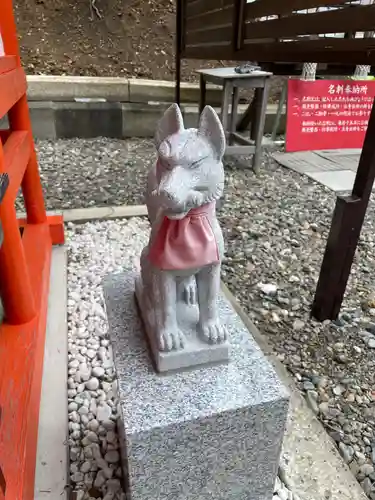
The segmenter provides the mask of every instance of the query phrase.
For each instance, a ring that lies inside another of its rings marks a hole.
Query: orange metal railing
[[[0,328],[0,500],[32,500],[34,496],[34,482],[41,387],[52,245],[64,243],[63,219],[57,215],[47,217],[32,132],[26,93],[27,88],[26,79],[21,63],[11,0],[1,0],[0,19],[0,29],[5,55],[0,57],[0,118],[7,115],[10,129],[0,131],[0,173],[7,173],[9,177],[9,186],[0,206],[0,218],[5,238],[0,249],[0,292],[6,318]],[[15,201],[21,186],[26,212],[26,220],[17,219]]]

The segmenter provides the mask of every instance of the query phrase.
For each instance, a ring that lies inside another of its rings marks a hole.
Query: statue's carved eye
[[[206,159],[207,161],[208,156],[204,156],[206,157],[201,158],[198,160],[190,164],[191,169],[192,168],[196,168],[202,164]]]

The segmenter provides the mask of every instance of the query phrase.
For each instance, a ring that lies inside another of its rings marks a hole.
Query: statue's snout
[[[162,203],[168,208],[174,210],[183,209],[185,204],[188,188],[188,180],[185,172],[182,167],[176,167],[171,170],[163,174],[159,185],[158,194]]]

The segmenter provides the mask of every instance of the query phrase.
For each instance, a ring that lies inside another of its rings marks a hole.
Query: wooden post
[[[200,88],[199,107],[199,116],[200,116],[206,104],[206,81],[204,75],[200,74]]]
[[[237,118],[238,111],[239,95],[239,89],[236,85],[233,89],[232,100],[231,109],[229,137],[228,141],[230,145],[234,144],[233,138],[232,134],[236,132]]]
[[[0,219],[2,223],[4,234],[4,240],[0,250],[0,290],[5,313],[6,320],[9,324],[13,324],[17,325],[29,322],[36,314],[34,298],[24,251],[16,215],[14,200],[8,191],[5,195],[0,205]],[[2,147],[0,145],[0,171],[4,173],[4,159]]]
[[[222,97],[221,112],[220,116],[225,135],[226,134],[228,130],[229,105],[230,105],[233,90],[233,86],[231,82],[226,80],[224,80],[223,86]]]
[[[177,0],[176,7],[176,27],[175,58],[175,77],[176,81],[175,86],[175,102],[180,105],[181,77],[181,55],[182,49],[183,21],[183,9],[182,2],[185,0]]]
[[[374,141],[375,129],[375,105],[373,105],[351,197],[338,197],[336,204],[316,291],[312,308],[312,316],[321,321],[328,319],[334,320],[338,316],[341,306],[363,223],[375,178],[375,145]]]
[[[258,95],[256,113],[256,120],[253,124],[251,131],[254,136],[255,146],[255,152],[252,161],[252,166],[255,173],[258,174],[260,169],[260,165],[262,152],[262,147],[264,131],[266,117],[266,113],[269,91],[270,81],[269,77],[265,79],[264,87],[256,90]]]
[[[41,223],[46,222],[47,218],[42,187],[40,177],[36,153],[32,134],[31,125],[26,95],[25,94],[9,112],[8,115],[10,126],[13,131],[24,130],[28,131],[31,150],[30,157],[22,182],[22,189],[25,207],[27,215],[27,219],[29,223]]]

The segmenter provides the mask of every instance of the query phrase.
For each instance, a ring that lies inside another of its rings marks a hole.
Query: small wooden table
[[[198,69],[200,76],[200,92],[199,113],[201,113],[206,103],[206,86],[207,82],[223,86],[222,102],[221,105],[221,119],[228,143],[225,153],[227,155],[246,155],[253,154],[252,166],[254,171],[258,173],[260,165],[265,122],[271,72],[257,71],[247,74],[240,74],[235,72],[233,68]],[[247,89],[255,89],[254,97],[248,108],[238,124],[237,119],[240,88]],[[246,138],[238,131],[246,129],[251,122],[250,138]],[[231,104],[231,112],[228,111]]]

